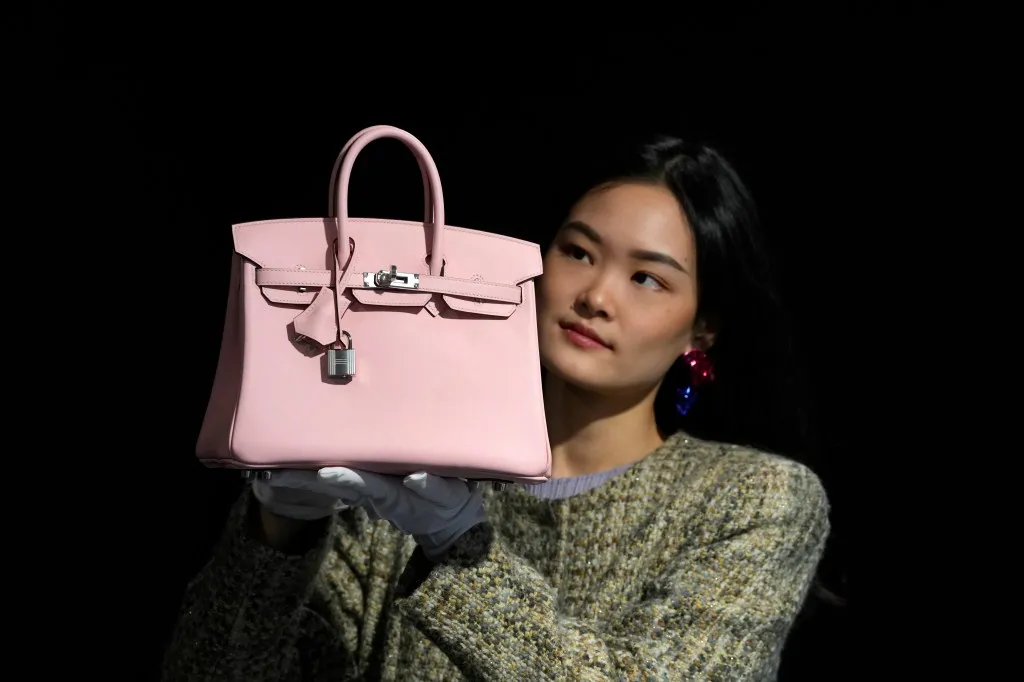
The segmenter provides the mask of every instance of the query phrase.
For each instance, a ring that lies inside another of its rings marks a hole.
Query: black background
[[[601,153],[602,145],[657,132],[707,138],[733,161],[756,196],[812,372],[822,444],[816,466],[832,498],[834,529],[823,570],[831,588],[848,600],[845,607],[820,606],[796,631],[784,659],[784,679],[838,679],[862,662],[860,618],[888,621],[881,611],[867,612],[865,563],[878,559],[878,538],[862,543],[874,493],[864,486],[864,471],[890,456],[876,441],[885,428],[872,377],[885,311],[899,295],[877,296],[896,271],[897,249],[924,230],[917,197],[925,193],[934,157],[931,135],[954,66],[948,36],[958,14],[935,2],[891,8],[870,4],[786,13],[747,9],[697,15],[650,9],[610,22],[571,12],[556,18],[554,5],[535,15],[479,7],[466,16],[421,21],[396,5],[356,11],[247,10],[240,13],[54,11],[46,15],[40,63],[56,73],[60,87],[39,94],[48,118],[73,114],[59,132],[81,164],[70,191],[93,218],[87,247],[114,263],[145,263],[150,276],[119,285],[121,292],[160,302],[158,317],[123,302],[110,314],[126,316],[151,345],[164,349],[165,364],[157,383],[113,352],[104,390],[119,396],[95,445],[147,464],[146,505],[118,518],[119,527],[139,526],[117,542],[145,571],[125,567],[114,581],[129,600],[131,645],[118,650],[137,679],[151,679],[186,581],[205,559],[240,481],[230,474],[205,470],[194,461],[194,446],[213,373],[221,329],[232,223],[269,218],[320,216],[326,212],[330,168],[343,143],[364,126],[385,123],[409,130],[431,150],[442,177],[448,223],[540,240],[555,227],[568,202],[563,180]],[[412,157],[397,144],[377,143],[363,152],[351,186],[352,215],[417,219],[422,209],[418,172]]]

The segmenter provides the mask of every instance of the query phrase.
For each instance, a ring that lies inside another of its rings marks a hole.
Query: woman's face
[[[576,204],[544,258],[544,273],[540,280],[538,318],[541,359],[547,370],[582,388],[602,393],[654,388],[679,356],[693,347],[693,330],[697,305],[695,246],[693,236],[680,205],[668,189],[654,184],[618,184],[591,191]],[[597,336],[600,342],[587,338],[588,334]]]

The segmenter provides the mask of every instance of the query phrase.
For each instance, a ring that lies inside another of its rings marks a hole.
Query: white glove
[[[358,503],[373,516],[386,520],[399,530],[413,536],[428,558],[437,559],[467,531],[485,520],[482,491],[477,485],[455,478],[445,478],[420,472],[404,477],[383,475],[341,467],[329,467],[318,471],[319,480],[329,484],[339,499],[351,500],[358,497]]]
[[[310,520],[327,517],[348,506],[362,506],[372,518],[386,520],[399,530],[413,536],[428,558],[435,559],[444,553],[462,534],[486,519],[481,489],[475,484],[455,478],[445,478],[420,472],[404,477],[384,475],[342,467],[329,467],[315,471],[285,470],[271,472],[269,480],[259,480],[253,483],[253,494],[274,513],[292,518]]]
[[[319,479],[317,471],[301,470],[281,470],[270,472],[270,479],[253,481],[252,491],[257,500],[270,511],[276,515],[294,519],[312,521],[330,516],[353,504],[358,498],[346,499],[330,486]]]

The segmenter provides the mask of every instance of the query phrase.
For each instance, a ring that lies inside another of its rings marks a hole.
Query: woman
[[[546,407],[553,459],[552,481],[502,491],[421,474],[401,479],[341,468],[280,472],[256,483],[238,501],[216,554],[187,590],[186,603],[165,662],[165,680],[365,680],[771,679],[778,669],[781,649],[811,585],[829,530],[827,499],[819,480],[807,467],[773,454],[782,418],[800,415],[781,400],[791,388],[786,381],[765,381],[768,369],[781,369],[787,345],[768,342],[777,306],[764,269],[752,204],[735,172],[713,150],[666,138],[643,148],[638,167],[615,170],[580,196],[546,252],[537,308]]]

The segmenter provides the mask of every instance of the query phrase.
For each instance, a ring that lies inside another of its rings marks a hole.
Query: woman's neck
[[[653,406],[657,387],[642,395],[628,396],[609,396],[592,393],[571,385],[548,372],[544,381],[544,397],[548,428],[552,451],[552,477],[558,478],[597,473],[637,461],[664,442],[657,427]]]

